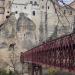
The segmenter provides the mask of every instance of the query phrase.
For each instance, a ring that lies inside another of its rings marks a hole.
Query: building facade
[[[8,56],[10,52],[8,48],[12,46],[12,44],[15,44],[15,50],[17,50],[17,52],[15,51],[16,53],[20,55],[20,52],[28,50],[47,40],[48,38],[53,37],[51,38],[58,37],[65,34],[65,35],[71,33],[73,30],[75,23],[75,10],[71,9],[68,6],[67,8],[60,6],[57,4],[55,6],[56,7],[55,9],[53,4],[52,3],[52,2],[45,0],[12,0],[14,1],[6,0],[1,0],[0,3],[1,3],[0,6],[1,6],[0,11],[1,15],[0,13],[1,21],[0,19],[0,24],[4,24],[3,25],[0,29],[1,29],[0,32],[0,55],[4,61],[8,61],[6,59],[10,56]]]

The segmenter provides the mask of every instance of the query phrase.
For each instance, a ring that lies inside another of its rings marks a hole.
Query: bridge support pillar
[[[42,75],[42,66],[34,64],[32,64],[30,69],[29,70],[29,75]]]

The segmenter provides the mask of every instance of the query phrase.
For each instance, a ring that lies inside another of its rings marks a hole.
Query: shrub
[[[5,70],[0,70],[0,75],[14,75],[16,74],[12,71],[11,70],[8,72]]]

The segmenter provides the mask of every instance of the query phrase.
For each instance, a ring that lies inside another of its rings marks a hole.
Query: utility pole
[[[45,17],[45,42],[47,40],[48,36],[48,23],[47,18],[48,20],[47,10],[47,6],[48,0],[46,2],[46,6]]]
[[[39,39],[39,43],[42,43],[44,40],[44,34],[43,23],[43,11],[41,11],[41,20],[39,30],[40,34]]]
[[[75,33],[75,16],[74,14],[74,18],[73,29],[73,33]]]

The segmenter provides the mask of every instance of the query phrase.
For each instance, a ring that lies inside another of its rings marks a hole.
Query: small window
[[[25,38],[25,33],[24,36]]]
[[[9,11],[6,12],[9,13]]]
[[[35,0],[34,5],[37,5],[37,2]]]
[[[66,10],[65,9],[63,13],[66,14]]]
[[[26,9],[26,7],[23,8]]]
[[[19,12],[15,11],[16,14]]]
[[[33,1],[30,1],[30,4],[33,4]]]
[[[6,16],[6,18],[9,18],[9,16]]]
[[[69,14],[72,15],[72,11],[71,10]]]
[[[49,5],[48,8],[49,10]]]
[[[42,9],[44,9],[44,6],[42,6]]]
[[[35,16],[35,11],[33,11],[33,15]]]

